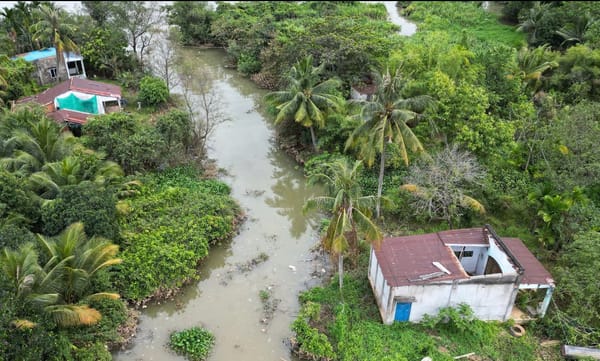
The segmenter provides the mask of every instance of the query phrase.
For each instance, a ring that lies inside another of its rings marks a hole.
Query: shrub
[[[215,339],[213,334],[201,327],[192,327],[192,328],[177,332],[173,332],[170,336],[169,346],[179,354],[183,355],[191,361],[199,361],[206,360],[214,344]]]
[[[166,103],[169,97],[169,90],[165,82],[161,79],[156,77],[150,76],[146,76],[141,79],[140,84],[140,88],[138,96],[139,100],[145,105],[154,106]]]

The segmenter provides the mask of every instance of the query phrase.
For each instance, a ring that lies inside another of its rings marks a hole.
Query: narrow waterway
[[[171,332],[195,326],[204,326],[215,335],[216,343],[209,361],[284,361],[294,359],[286,340],[291,334],[290,326],[297,314],[299,307],[297,296],[301,291],[321,283],[330,266],[324,254],[310,251],[318,244],[317,219],[304,216],[301,208],[305,200],[314,194],[314,189],[307,189],[301,168],[289,157],[278,150],[275,144],[273,127],[266,116],[262,98],[265,93],[235,71],[223,67],[224,51],[216,49],[209,50],[185,49],[182,56],[193,60],[198,72],[206,71],[211,74],[211,86],[220,96],[223,111],[229,120],[216,128],[209,145],[209,155],[221,169],[221,179],[231,186],[232,194],[247,215],[247,219],[232,242],[212,249],[200,270],[201,280],[189,286],[173,299],[166,302],[150,304],[141,314],[137,334],[130,348],[113,354],[114,360],[184,360],[168,349],[168,339]],[[390,15],[390,20],[401,27],[400,34],[410,36],[416,31],[416,26],[400,16],[394,2],[383,2]],[[267,261],[251,262],[267,255]]]
[[[114,354],[116,360],[182,360],[167,348],[168,336],[171,332],[201,324],[216,335],[216,344],[210,360],[291,360],[290,350],[283,340],[292,333],[289,328],[299,309],[297,294],[318,281],[325,266],[324,259],[309,251],[319,240],[312,221],[304,216],[301,209],[303,203],[311,194],[306,188],[302,172],[292,160],[276,148],[273,137],[274,132],[261,107],[263,92],[247,79],[222,66],[224,54],[222,50],[187,50],[185,56],[194,58],[198,68],[208,70],[214,77],[212,86],[220,93],[224,111],[230,120],[218,126],[210,144],[209,154],[224,171],[223,180],[231,186],[233,196],[240,204],[248,216],[239,233],[231,243],[212,250],[201,270],[201,281],[189,287],[173,301],[150,305],[141,315],[138,334],[135,338],[133,348]],[[272,315],[264,311],[264,304],[259,295],[261,290],[269,293],[268,306],[275,309]],[[248,262],[265,253],[269,258],[253,268]]]

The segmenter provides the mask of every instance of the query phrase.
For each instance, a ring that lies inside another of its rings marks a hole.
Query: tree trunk
[[[380,217],[380,202],[382,193],[383,181],[384,174],[385,160],[385,147],[386,145],[384,143],[384,148],[381,153],[380,158],[381,158],[380,163],[380,168],[378,182],[378,186],[376,204],[376,218],[379,219]]]
[[[63,61],[62,58],[62,56],[59,56],[59,53],[58,48],[57,50],[55,45],[56,53],[56,77],[55,82],[60,82],[61,80],[60,66]],[[68,70],[67,68],[67,72],[68,74]]]
[[[343,288],[343,256],[341,252],[338,256],[338,268],[339,286],[340,290],[344,289]]]
[[[318,152],[319,150],[317,145],[317,141],[316,136],[314,130],[315,129],[311,126],[309,127],[312,141],[313,147],[315,152]]]

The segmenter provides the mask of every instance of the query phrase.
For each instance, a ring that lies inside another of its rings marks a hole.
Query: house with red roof
[[[110,113],[121,110],[121,88],[116,85],[73,77],[50,88],[39,94],[19,99],[14,104],[37,103],[45,107],[47,115],[58,122],[72,127],[76,127],[86,123],[88,117],[95,115]]]
[[[512,318],[514,305],[518,292],[529,290],[545,292],[544,297],[533,312],[541,318],[546,314],[555,285],[552,276],[518,238],[501,238],[487,225],[481,228],[458,229],[427,234],[386,238],[379,249],[371,249],[368,276],[384,324],[391,324],[395,321],[419,322],[426,314],[435,316],[441,308],[457,306],[464,303],[470,306],[477,318],[484,320],[495,320],[506,321]]]

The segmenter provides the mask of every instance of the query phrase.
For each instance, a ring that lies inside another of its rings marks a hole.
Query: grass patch
[[[516,31],[516,27],[508,25],[501,24],[497,14],[485,11],[477,2],[424,2],[418,1],[412,3],[406,8],[405,13],[409,15],[411,19],[420,22],[419,27],[420,31],[442,31],[450,33],[459,38],[464,34],[485,42],[498,42],[515,48],[519,48],[526,44],[525,38],[524,34]]]

